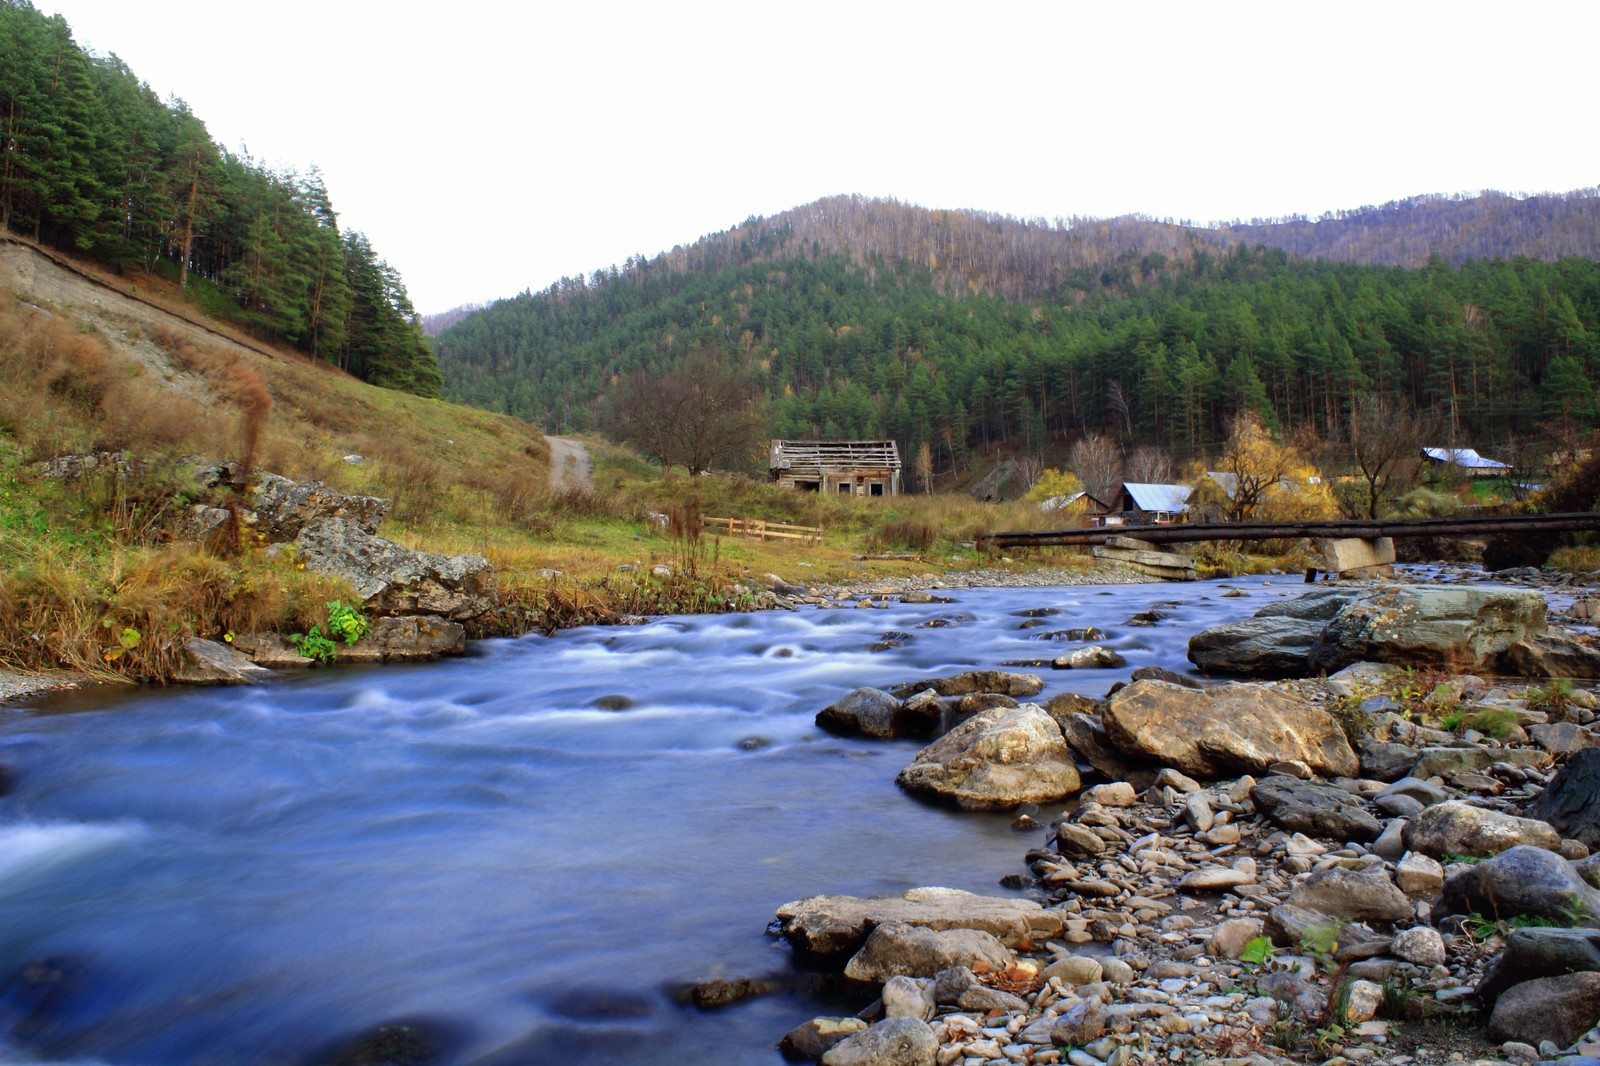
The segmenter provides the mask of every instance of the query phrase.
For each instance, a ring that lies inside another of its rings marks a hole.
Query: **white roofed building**
[[[1453,466],[1473,477],[1493,476],[1511,473],[1511,465],[1481,456],[1475,449],[1467,448],[1423,447],[1422,456],[1438,464]]]

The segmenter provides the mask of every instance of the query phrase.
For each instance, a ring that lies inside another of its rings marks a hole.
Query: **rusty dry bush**
[[[936,526],[913,519],[901,519],[885,523],[869,536],[869,543],[876,549],[909,551],[921,555],[930,551],[939,538],[939,530]]]

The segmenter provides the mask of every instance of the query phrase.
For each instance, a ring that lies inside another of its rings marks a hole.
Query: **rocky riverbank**
[[[780,907],[775,928],[809,962],[842,967],[842,980],[872,1002],[856,1017],[813,1019],[783,1038],[786,1052],[831,1066],[1004,1066],[1010,1064],[1361,1062],[1378,1066],[1470,1060],[1552,1061],[1600,1055],[1600,857],[1600,736],[1594,695],[1562,681],[1506,681],[1448,668],[1453,662],[1502,667],[1519,661],[1511,649],[1552,639],[1587,648],[1584,633],[1549,632],[1539,593],[1482,594],[1468,611],[1456,591],[1413,586],[1392,592],[1381,588],[1288,612],[1323,623],[1304,647],[1346,645],[1392,665],[1357,658],[1329,677],[1219,684],[1149,670],[1097,700],[1077,695],[1024,704],[1043,684],[1027,675],[988,671],[852,693],[818,714],[819,726],[867,736],[935,736],[897,779],[908,792],[971,808],[1018,810],[1017,828],[1038,834],[1024,897],[984,897],[928,888],[885,899],[815,896]],[[1422,646],[1455,650],[1427,657],[1428,670],[1392,664]],[[1200,654],[1224,641],[1197,634]]]

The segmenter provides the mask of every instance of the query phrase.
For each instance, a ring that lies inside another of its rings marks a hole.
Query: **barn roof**
[[[835,440],[813,441],[773,439],[771,443],[770,464],[772,470],[822,469],[836,470],[898,469],[902,466],[896,441],[892,440]]]
[[[1484,470],[1499,470],[1508,471],[1512,468],[1507,464],[1481,456],[1476,450],[1469,448],[1454,448],[1426,447],[1422,449],[1424,456],[1439,462],[1452,463],[1465,469]]]
[[[1137,483],[1126,482],[1123,486],[1139,510],[1153,512],[1157,511],[1178,512],[1187,511],[1187,500],[1192,490],[1188,485]]]

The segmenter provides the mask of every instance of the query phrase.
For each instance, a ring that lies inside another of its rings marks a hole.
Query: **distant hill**
[[[539,421],[553,432],[606,426],[610,400],[631,375],[656,375],[709,356],[746,377],[751,397],[766,403],[774,435],[894,437],[909,456],[927,442],[941,465],[959,464],[970,446],[999,443],[1031,450],[1087,432],[1109,431],[1128,442],[1161,444],[1182,455],[1203,455],[1241,408],[1255,409],[1271,424],[1335,435],[1355,397],[1372,391],[1447,414],[1451,432],[1479,443],[1591,418],[1600,370],[1600,269],[1594,260],[1600,198],[1591,190],[1520,200],[1492,193],[1474,198],[1426,197],[1334,216],[1201,228],[1147,218],[1023,220],[971,211],[933,211],[889,200],[837,196],[705,237],[691,245],[503,300],[458,322],[435,338],[449,397]]]

